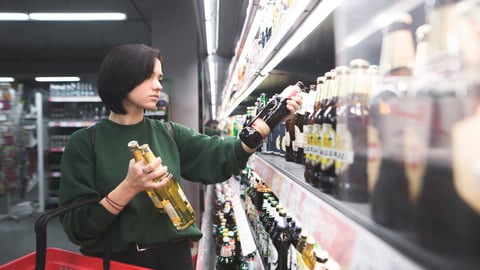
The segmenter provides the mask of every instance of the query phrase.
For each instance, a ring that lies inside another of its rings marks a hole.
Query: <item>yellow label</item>
[[[315,165],[320,161],[320,157],[319,155],[320,149],[322,145],[322,141],[321,126],[318,124],[314,124],[312,130],[312,141],[311,156],[312,164]]]
[[[306,142],[304,153],[305,153],[305,158],[306,162],[310,162],[311,156],[311,149],[313,141],[313,135],[311,125],[305,125],[304,128],[304,130]]]
[[[323,124],[322,127],[323,128],[321,144],[322,146],[320,155],[321,157],[321,166],[322,170],[326,170],[333,166],[334,164],[334,155],[336,135],[331,124]]]

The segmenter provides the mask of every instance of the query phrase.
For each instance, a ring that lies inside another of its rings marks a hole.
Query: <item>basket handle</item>
[[[63,214],[67,212],[86,205],[100,202],[100,198],[91,198],[89,199],[84,199],[72,202],[72,203],[50,210],[41,215],[35,222],[36,244],[36,255],[35,270],[45,270],[46,257],[47,235],[47,225],[50,220]]]

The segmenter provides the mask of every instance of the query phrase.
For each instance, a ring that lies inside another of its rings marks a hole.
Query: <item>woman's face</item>
[[[139,111],[143,114],[144,109],[156,111],[157,107],[156,105],[160,97],[160,92],[163,88],[161,84],[161,80],[163,79],[163,75],[161,62],[157,58],[155,60],[153,71],[149,78],[146,79],[141,83],[134,88],[127,96],[123,103],[124,106],[129,113]]]

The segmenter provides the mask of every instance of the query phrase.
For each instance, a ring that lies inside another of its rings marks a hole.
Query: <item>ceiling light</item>
[[[46,21],[115,21],[126,20],[127,18],[126,13],[112,12],[108,12],[104,13],[98,12],[41,12],[35,13],[30,13],[29,16],[31,20]]]
[[[71,82],[80,81],[80,78],[77,76],[52,76],[48,77],[35,77],[35,81],[40,82]]]
[[[16,80],[12,77],[0,77],[0,82],[13,82]]]
[[[0,12],[0,21],[24,21],[29,20],[29,18],[28,14],[24,13],[14,12]]]

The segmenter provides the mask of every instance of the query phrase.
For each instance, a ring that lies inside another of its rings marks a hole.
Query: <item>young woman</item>
[[[193,269],[188,239],[197,242],[201,237],[201,232],[194,224],[182,231],[176,230],[166,215],[157,211],[145,190],[162,186],[164,181],[154,183],[153,179],[160,177],[168,171],[174,175],[177,181],[183,178],[193,181],[208,184],[224,181],[232,175],[240,172],[249,157],[255,150],[248,147],[237,138],[229,137],[207,136],[180,124],[172,122],[173,137],[170,135],[163,122],[143,117],[145,109],[155,110],[161,89],[163,74],[159,51],[148,46],[136,44],[118,46],[108,53],[101,65],[98,75],[98,93],[107,108],[111,111],[108,117],[95,124],[95,141],[93,145],[88,129],[80,129],[72,134],[62,156],[60,190],[60,205],[64,205],[80,199],[99,198],[100,203],[83,207],[66,214],[62,219],[63,226],[69,238],[80,247],[80,251],[87,255],[102,257],[106,249],[110,249],[112,259],[139,266],[158,269]],[[148,165],[143,161],[135,162],[127,146],[130,140],[137,140],[140,144],[147,143],[158,158]],[[289,100],[288,107],[292,116],[301,103],[301,97],[298,95]],[[111,231],[111,247],[106,247],[103,237],[108,227]]]

